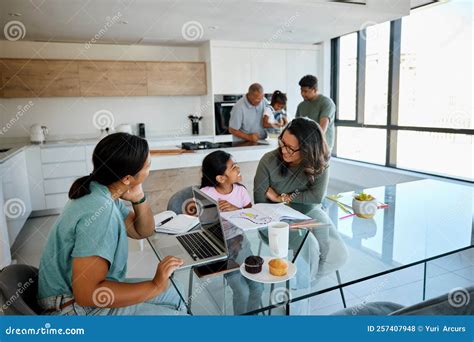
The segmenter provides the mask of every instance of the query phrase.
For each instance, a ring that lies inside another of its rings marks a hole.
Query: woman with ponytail
[[[148,176],[151,163],[148,144],[144,139],[125,133],[116,133],[108,136],[99,142],[93,153],[93,170],[91,174],[77,179],[73,184],[69,192],[70,199],[50,232],[40,263],[39,270],[38,300],[45,314],[66,315],[150,315],[182,313],[183,307],[175,288],[168,288],[170,275],[182,264],[182,260],[174,257],[166,257],[159,263],[154,278],[150,280],[133,280],[125,279],[128,255],[128,237],[135,239],[142,239],[152,235],[154,231],[154,222],[152,213],[141,185]],[[130,202],[132,210],[125,206],[124,202]]]

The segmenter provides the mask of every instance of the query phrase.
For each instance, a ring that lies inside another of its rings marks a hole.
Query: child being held
[[[284,127],[288,122],[286,112],[285,110],[287,99],[286,95],[277,89],[272,95],[271,101],[270,105],[265,108],[263,116],[263,127],[266,128],[268,133],[274,133],[279,134],[282,127]]]

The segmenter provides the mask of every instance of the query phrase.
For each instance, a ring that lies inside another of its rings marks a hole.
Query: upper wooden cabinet
[[[0,59],[0,97],[10,98],[21,97],[51,97],[136,96],[193,95],[203,95],[207,94],[206,73],[206,66],[204,62],[146,62],[134,61],[58,60]]]
[[[147,75],[145,63],[133,62],[117,62],[95,61],[78,61],[79,80],[81,92],[81,96],[147,96]]]
[[[3,97],[11,98],[18,97],[44,97],[67,96],[78,96],[80,89],[78,79],[78,67],[76,62],[64,60],[39,60],[17,59],[1,59]]]
[[[205,63],[199,62],[192,63],[190,62],[149,62],[146,63],[148,80],[148,95],[203,95],[207,93],[206,76],[206,72]]]

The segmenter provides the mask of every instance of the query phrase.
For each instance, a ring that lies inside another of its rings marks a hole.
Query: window
[[[473,136],[457,134],[408,131],[399,131],[397,135],[397,166],[401,168],[408,169],[454,177],[462,178],[467,180],[474,179],[472,158],[473,154]]]
[[[339,157],[352,159],[384,165],[385,163],[386,135],[386,130],[380,129],[363,128],[341,127],[337,127],[337,154]]]
[[[472,105],[472,4],[466,1],[454,1],[418,11],[402,19],[400,78],[399,125],[408,126],[463,128],[474,128]]]
[[[343,120],[355,120],[356,113],[357,65],[357,33],[353,33],[348,35],[340,37],[339,46],[339,51],[340,55],[339,60],[339,76],[338,83],[340,86],[338,90],[338,119]]]
[[[370,26],[359,32],[334,39],[332,43],[333,59],[332,94],[337,94],[336,98],[339,114],[336,120],[336,134],[335,155],[339,157],[471,181],[474,180],[473,140],[474,134],[474,117],[472,111],[472,43],[472,3],[461,0],[453,0],[418,9],[402,19]]]
[[[371,124],[386,124],[387,120],[388,84],[389,66],[389,52],[390,30],[390,22],[384,23],[368,27],[365,34],[366,42],[366,54],[365,93],[364,123]]]

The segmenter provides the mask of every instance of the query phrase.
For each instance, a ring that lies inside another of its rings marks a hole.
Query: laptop
[[[173,256],[178,257],[184,260],[183,265],[179,268],[184,268],[211,263],[220,260],[225,260],[228,256],[228,251],[223,227],[217,202],[197,188],[192,188],[194,199],[197,204],[200,228],[183,234],[175,235],[165,235],[161,236],[157,239],[155,244],[157,252],[161,258],[168,256]]]

